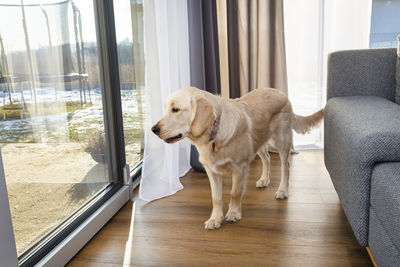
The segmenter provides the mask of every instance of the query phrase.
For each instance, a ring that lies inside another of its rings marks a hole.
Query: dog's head
[[[191,88],[184,88],[175,92],[166,100],[165,107],[165,115],[152,127],[152,131],[167,143],[174,143],[186,137],[197,138],[203,134],[210,126],[216,117],[213,104],[208,100],[206,95],[202,94],[199,89]]]

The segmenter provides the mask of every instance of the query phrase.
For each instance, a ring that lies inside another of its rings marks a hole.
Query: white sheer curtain
[[[305,115],[310,114],[325,106],[326,96],[327,58],[328,54],[334,51],[341,50],[368,48],[369,42],[371,12],[372,0],[284,0],[284,16],[286,51],[288,79],[288,94],[293,106],[294,111],[298,114]],[[296,149],[322,147],[322,126],[319,130],[315,130],[308,135],[300,135],[294,134],[294,144]]]
[[[139,196],[142,200],[149,201],[174,194],[183,187],[179,180],[190,168],[190,144],[185,140],[172,144],[166,144],[151,132],[150,128],[163,116],[164,102],[173,91],[190,85],[189,51],[187,1],[177,0],[145,0],[144,5],[144,27],[146,75],[145,87],[146,97],[145,146],[142,174]]]

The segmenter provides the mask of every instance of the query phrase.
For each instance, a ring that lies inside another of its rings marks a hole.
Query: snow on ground
[[[34,117],[8,121],[0,121],[0,143],[6,143],[22,141],[33,134],[39,136],[41,141],[48,142],[61,141],[65,141],[68,135],[68,131],[67,127],[76,129],[78,133],[83,134],[89,129],[104,130],[102,101],[101,90],[98,88],[90,90],[91,100],[94,105],[83,109],[79,109],[69,114],[66,112],[57,114],[33,116]],[[141,125],[137,118],[138,110],[136,90],[121,90],[122,105],[124,120],[124,129],[138,129]],[[54,89],[50,88],[38,88],[36,98],[38,102],[71,101],[80,101],[80,96],[79,90],[65,91],[59,91],[55,94]],[[25,103],[34,103],[29,90],[24,90]],[[13,101],[22,99],[20,92],[11,94]],[[89,94],[86,92],[87,101],[89,101]],[[5,96],[6,103],[8,103],[8,95]]]

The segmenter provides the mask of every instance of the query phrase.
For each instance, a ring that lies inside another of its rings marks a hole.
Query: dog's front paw
[[[278,190],[275,194],[275,198],[278,199],[284,199],[288,198],[288,192],[283,190]]]
[[[270,183],[270,179],[262,178],[260,178],[256,183],[256,187],[259,188],[268,187],[269,183]]]
[[[220,228],[221,226],[222,220],[223,222],[223,217],[221,216],[219,217],[211,217],[204,223],[206,231],[207,230],[212,230]]]
[[[240,220],[241,218],[241,213],[237,211],[228,211],[225,218],[227,220],[225,221],[232,222],[236,222]]]

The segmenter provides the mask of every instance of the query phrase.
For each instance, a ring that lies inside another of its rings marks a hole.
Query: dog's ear
[[[198,137],[202,135],[207,129],[215,119],[214,106],[206,98],[202,97],[192,97],[191,102],[192,112],[191,116],[190,125],[191,133],[193,137]]]

